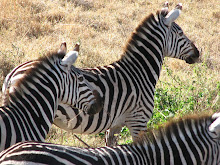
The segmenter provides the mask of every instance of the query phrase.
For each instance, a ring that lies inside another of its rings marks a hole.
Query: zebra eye
[[[180,33],[179,31],[179,35],[182,36],[183,34],[182,30]]]
[[[84,81],[83,76],[80,76],[78,77],[79,81],[83,81],[83,79]]]

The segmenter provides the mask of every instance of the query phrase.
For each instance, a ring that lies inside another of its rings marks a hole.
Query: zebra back
[[[106,147],[91,149],[93,148],[87,149],[65,146],[54,144],[38,142],[25,142],[19,143],[2,152],[0,156],[0,163],[5,164],[9,163],[16,164],[24,163],[25,164],[37,163],[46,164],[86,164],[84,165],[93,164],[122,164],[120,165],[128,164],[141,165],[145,164],[150,165],[156,164],[167,165],[185,164],[195,165],[199,164],[210,165],[218,165],[220,162],[220,133],[219,129],[220,123],[220,112],[213,115],[197,116],[191,116],[174,122],[170,122],[164,127],[159,128],[159,130],[152,130],[152,132],[143,134],[139,141],[129,145],[124,145],[113,147]]]
[[[3,84],[2,89],[3,101],[2,105],[7,105],[9,101],[9,93],[10,93],[9,89],[12,85],[13,87],[19,79],[23,78],[24,74],[25,76],[24,72],[33,68],[35,63],[36,65],[37,63],[37,61],[30,61],[26,62],[16,67],[6,76],[4,81]]]

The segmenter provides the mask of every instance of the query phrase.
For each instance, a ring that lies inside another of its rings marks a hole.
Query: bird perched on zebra
[[[169,12],[168,9],[168,4],[167,2],[164,8],[155,14],[149,14],[138,26],[132,34],[125,47],[123,54],[119,60],[108,65],[91,68],[80,69],[88,82],[101,95],[104,105],[101,111],[92,116],[84,113],[81,113],[76,109],[64,104],[60,104],[54,121],[57,126],[73,133],[88,134],[96,134],[108,130],[106,136],[106,144],[109,146],[117,144],[115,134],[119,133],[123,126],[127,126],[132,136],[133,140],[137,139],[139,132],[147,129],[146,124],[152,116],[154,105],[154,97],[155,87],[161,71],[164,57],[170,57],[184,60],[191,65],[199,60],[199,52],[193,43],[185,35],[182,30],[174,21],[179,17],[182,8],[182,4],[178,4],[176,8]],[[12,81],[16,81],[12,74],[6,78],[4,85],[7,86]],[[22,66],[17,68],[18,69],[14,71],[19,73]]]
[[[140,137],[138,141],[131,144],[113,147],[91,148],[87,149],[40,142],[22,142],[14,145],[0,154],[0,165],[9,164],[29,165],[36,164],[54,164],[58,165],[67,164],[87,165],[92,164],[96,165],[98,164],[113,165],[111,164],[125,165],[129,164],[136,165],[181,165],[220,165],[220,113],[216,113],[212,115],[199,115],[189,116],[182,119],[168,122],[166,126],[162,127],[157,130],[152,130],[147,133],[145,133]]]
[[[78,51],[71,51],[67,54],[62,50],[58,53],[49,52],[46,56],[39,58],[32,68],[24,72],[23,78],[19,79],[14,85],[9,88],[10,91],[7,100],[8,100],[6,105],[0,108],[0,151],[5,149],[18,142],[31,140],[44,141],[54,120],[54,119],[59,103],[64,103],[67,105],[72,106],[76,103],[81,104],[84,111],[93,111],[92,108],[97,107],[93,105],[97,103],[94,100],[98,97],[93,95],[93,92],[85,82],[85,79],[81,73],[72,65],[75,61],[78,55]],[[84,93],[87,92],[89,97],[82,99],[79,96],[82,89]],[[66,88],[67,85],[70,88]]]

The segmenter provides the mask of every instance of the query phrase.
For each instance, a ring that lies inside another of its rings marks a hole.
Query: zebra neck
[[[9,103],[8,105],[11,110],[11,112],[23,114],[22,115],[29,120],[30,118],[36,123],[38,128],[44,128],[44,132],[48,132],[53,122],[55,114],[56,109],[57,111],[58,103],[58,94],[59,96],[58,87],[58,86],[59,81],[54,79],[59,77],[55,75],[57,71],[55,67],[51,68],[47,66],[47,67],[43,68],[44,71],[37,71],[37,70],[29,76],[25,77],[22,81],[17,84],[19,85],[15,87],[13,92],[9,94]],[[42,68],[44,66],[41,66],[41,70]]]
[[[197,114],[197,116],[189,116],[189,118],[181,119],[177,122],[173,121],[168,122],[166,125],[158,130],[154,131],[148,131],[148,133],[139,138],[140,141],[134,143],[133,146],[136,148],[141,148],[141,154],[144,154],[141,156],[146,158],[146,157],[150,158],[151,157],[156,156],[156,154],[160,155],[161,151],[166,149],[166,151],[168,151],[163,153],[164,159],[170,159],[169,151],[168,150],[176,149],[184,153],[188,153],[187,147],[192,147],[189,149],[196,150],[194,147],[194,144],[198,144],[197,149],[201,149],[202,148],[202,144],[200,144],[201,140],[201,137],[206,137],[210,136],[210,135],[207,128],[213,121],[210,116],[205,115],[203,116],[199,116],[199,118]],[[213,141],[206,141],[209,143],[216,143]],[[163,160],[163,162],[165,161],[169,162],[171,160]],[[171,155],[175,155],[176,154],[171,154]],[[183,143],[187,143],[186,145]]]
[[[147,52],[139,52],[145,49],[141,48],[142,47],[135,47],[134,50],[128,51],[121,60],[117,62],[119,65],[123,65],[127,67],[132,70],[133,68],[134,72],[135,73],[139,75],[139,76],[148,77],[152,85],[155,86],[159,78],[161,69],[162,67],[163,59],[158,59],[153,53],[153,56],[152,56]]]
[[[160,18],[156,16],[152,15],[151,15],[145,19],[136,29],[134,33],[132,33],[131,37],[128,41],[121,59],[117,63],[122,63],[134,69],[139,75],[148,76],[152,84],[156,85],[157,80],[158,81],[163,61],[166,42],[165,37],[166,39],[166,33],[162,27],[161,28]]]

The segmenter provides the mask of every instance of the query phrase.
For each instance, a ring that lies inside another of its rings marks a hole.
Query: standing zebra
[[[59,103],[64,103],[71,106],[75,104],[75,102],[82,104],[86,111],[94,111],[90,108],[94,108],[93,104],[95,104],[94,100],[96,97],[92,96],[86,100],[79,97],[79,91],[82,87],[86,91],[92,93],[89,87],[85,83],[84,77],[72,65],[75,61],[78,55],[78,51],[71,51],[67,54],[61,51],[60,53],[48,53],[48,55],[42,58],[38,59],[38,61],[32,68],[22,74],[25,74],[16,84],[10,87],[10,93],[9,93],[7,105],[0,107],[0,151],[5,149],[18,142],[34,140],[37,141],[44,141],[53,122]],[[65,87],[69,85],[69,89]]]
[[[198,116],[193,116],[173,122],[169,122],[167,126],[163,127],[156,131],[152,131],[142,135],[138,141],[132,144],[113,147],[106,147],[91,149],[86,149],[39,142],[22,142],[14,145],[0,154],[0,165],[9,164],[23,164],[27,165],[36,164],[53,164],[60,165],[67,164],[65,165],[76,164],[84,165],[95,164],[93,165],[102,164],[109,165],[113,164],[124,165],[130,164],[135,165],[220,165],[220,113],[216,113],[213,115]]]
[[[134,141],[138,136],[139,132],[146,129],[146,124],[149,120],[151,118],[154,106],[154,96],[155,86],[158,81],[164,57],[171,57],[184,60],[190,64],[195,63],[199,57],[199,52],[195,46],[184,34],[181,28],[174,22],[180,14],[182,7],[181,3],[173,10],[168,13],[168,6],[157,12],[156,15],[151,14],[143,20],[133,33],[125,48],[121,59],[109,65],[93,68],[81,69],[88,82],[93,88],[97,90],[103,99],[104,105],[102,110],[93,116],[81,113],[81,114],[76,110],[68,105],[60,104],[54,122],[59,127],[75,133],[94,134],[110,129],[107,134],[106,139],[107,145],[116,145],[116,138],[113,136],[120,131],[123,126],[127,126],[129,129]],[[10,82],[10,78],[6,82]]]

